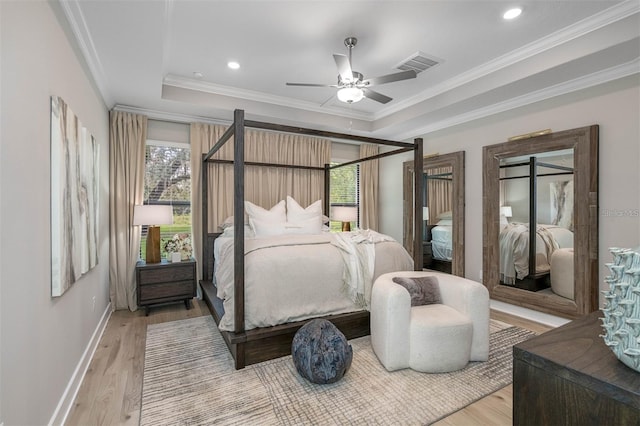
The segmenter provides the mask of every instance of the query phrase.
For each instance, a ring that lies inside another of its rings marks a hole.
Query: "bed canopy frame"
[[[574,175],[574,168],[540,161],[537,157],[532,156],[526,161],[522,161],[500,165],[499,168],[504,169],[528,166],[528,173],[515,176],[499,177],[499,182],[518,179],[528,179],[529,183],[529,249],[528,253],[529,263],[529,274],[521,280],[517,278],[514,286],[520,288],[531,291],[538,291],[543,289],[549,287],[548,278],[549,273],[537,273],[536,256],[536,238],[537,232],[530,232],[537,229],[537,195],[538,191],[537,186],[537,181],[538,177],[551,176]],[[539,173],[538,168],[545,168],[558,171],[556,172]]]
[[[246,166],[275,167],[324,171],[324,187],[323,212],[328,215],[329,209],[330,171],[337,168],[407,152],[414,151],[414,163],[422,170],[423,158],[423,140],[418,138],[412,143],[401,142],[256,121],[245,120],[243,110],[234,110],[234,122],[208,152],[202,155],[202,249],[203,278],[200,282],[204,298],[217,325],[224,314],[223,301],[217,297],[216,288],[213,282],[213,251],[214,241],[221,233],[209,233],[208,198],[208,165],[215,163],[233,164],[234,190],[233,214],[234,222],[234,332],[220,331],[235,361],[235,368],[239,369],[245,366],[290,354],[292,340],[297,330],[310,320],[300,321],[268,327],[245,330],[244,289],[244,213],[244,170]],[[244,161],[245,129],[246,127],[286,133],[299,134],[396,147],[397,149],[360,159],[332,166],[326,163],[324,167],[304,166]],[[370,333],[368,311],[358,311],[350,313],[322,317],[337,326],[348,339],[365,336]],[[415,184],[414,228],[416,235],[422,235],[422,207],[423,182],[420,175],[416,174]],[[413,257],[415,270],[422,270],[422,238],[414,238]],[[211,158],[233,137],[233,160],[222,160]]]

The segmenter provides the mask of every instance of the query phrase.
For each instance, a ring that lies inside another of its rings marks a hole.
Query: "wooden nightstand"
[[[145,314],[148,315],[150,305],[171,302],[184,301],[187,310],[191,308],[191,299],[196,296],[196,263],[194,259],[178,262],[170,263],[163,259],[161,263],[148,264],[143,260],[138,261],[136,268],[137,293],[138,305],[145,308]]]

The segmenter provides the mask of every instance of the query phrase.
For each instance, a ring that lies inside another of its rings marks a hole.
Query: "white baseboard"
[[[72,376],[48,424],[49,425],[64,425],[67,417],[70,411],[89,366],[92,358],[97,348],[101,338],[112,312],[111,307],[111,303],[109,303],[106,308]]]
[[[490,300],[490,308],[502,312],[510,314],[536,322],[556,328],[571,321],[568,319],[536,311],[518,306],[505,303],[500,301]]]

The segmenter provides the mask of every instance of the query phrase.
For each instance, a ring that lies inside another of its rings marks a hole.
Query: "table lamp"
[[[146,246],[146,263],[157,263],[161,262],[160,245],[160,228],[158,225],[173,224],[173,210],[172,206],[160,205],[134,205],[133,225],[148,225],[147,241]]]
[[[504,206],[500,207],[500,215],[502,215],[506,217],[504,218],[508,218],[512,217],[512,207],[510,206]]]
[[[428,223],[429,215],[429,211],[428,207],[423,207],[423,221],[425,222],[424,231],[424,241],[428,241],[430,240],[428,232],[428,227],[425,225]]]
[[[342,231],[347,232],[351,230],[350,223],[357,220],[357,207],[351,206],[332,206],[332,218],[333,220],[342,222]]]

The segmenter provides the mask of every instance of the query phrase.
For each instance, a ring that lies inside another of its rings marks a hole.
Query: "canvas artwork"
[[[52,297],[60,296],[75,282],[98,264],[98,218],[99,148],[95,139],[83,125],[64,101],[56,96],[51,96],[51,225]]]
[[[550,194],[551,224],[560,226],[573,231],[574,190],[573,180],[567,181],[558,181],[550,183]]]

